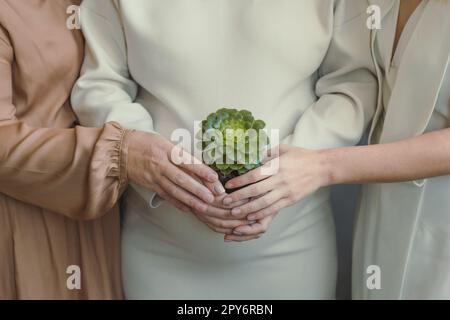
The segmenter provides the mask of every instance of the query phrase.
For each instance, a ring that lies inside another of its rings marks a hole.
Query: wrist
[[[323,150],[318,152],[319,158],[319,162],[321,165],[321,169],[324,177],[323,182],[324,180],[322,187],[326,187],[339,184],[345,183],[345,181],[342,168],[341,167],[342,162],[339,159],[339,149],[329,149]]]
[[[133,169],[135,168],[136,164],[134,163],[136,159],[136,152],[142,149],[139,136],[140,136],[140,132],[133,130],[126,130],[124,137],[123,143],[126,148],[123,149],[126,150],[126,154],[123,155],[126,157],[126,163],[128,164],[126,170],[127,180],[131,182],[135,182],[134,181]]]

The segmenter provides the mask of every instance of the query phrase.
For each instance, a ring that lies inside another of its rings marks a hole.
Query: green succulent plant
[[[260,166],[263,158],[264,152],[269,143],[269,138],[264,130],[266,126],[264,121],[255,119],[250,111],[224,108],[211,114],[202,122],[202,126],[196,136],[198,143],[197,147],[201,148],[204,162],[220,174],[221,180],[232,178],[246,173]]]

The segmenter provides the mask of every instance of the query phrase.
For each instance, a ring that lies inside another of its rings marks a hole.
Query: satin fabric
[[[69,102],[70,91],[78,75],[83,56],[83,38],[78,30],[71,31],[66,27],[67,11],[68,6],[79,2],[66,0],[0,0],[0,299],[122,299],[122,289],[120,267],[120,237],[119,212],[116,203],[126,185],[126,145],[122,143],[126,132],[117,124],[111,123],[99,128],[76,127],[77,121]],[[70,290],[67,284],[69,266],[79,266],[81,273],[81,290]]]

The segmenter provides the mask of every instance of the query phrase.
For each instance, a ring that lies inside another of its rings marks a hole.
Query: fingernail
[[[226,191],[222,184],[220,183],[219,183],[215,185],[214,188],[215,192],[216,192],[220,195],[225,193]]]
[[[218,178],[217,174],[209,174],[208,176],[208,180],[211,182],[215,182]]]
[[[250,221],[252,221],[256,220],[256,216],[254,215],[250,215],[246,218]]]
[[[254,220],[252,220],[247,222],[249,223],[247,224],[251,225],[256,223],[256,221]]]
[[[235,231],[233,231],[233,234],[238,236],[242,236],[243,234],[239,232]]]
[[[240,215],[242,211],[240,210],[242,209],[236,208],[234,209],[233,209],[231,213],[233,214],[231,215],[236,215],[234,216]]]
[[[224,205],[229,205],[233,202],[232,198],[228,197],[224,199],[223,202]]]

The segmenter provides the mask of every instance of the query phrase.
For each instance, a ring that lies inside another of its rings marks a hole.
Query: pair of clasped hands
[[[257,239],[267,232],[273,220],[280,210],[294,204],[326,184],[326,180],[317,164],[316,152],[293,147],[281,146],[278,152],[265,160],[263,166],[228,182],[226,186],[229,189],[243,188],[231,194],[226,194],[216,172],[196,159],[188,153],[179,149],[183,161],[173,161],[174,148],[178,148],[168,140],[158,135],[136,131],[132,131],[125,136],[128,141],[128,161],[127,166],[129,181],[153,191],[182,211],[193,214],[215,232],[223,234],[226,242],[242,242]],[[271,175],[263,174],[263,168],[275,159],[279,160],[278,170]]]

